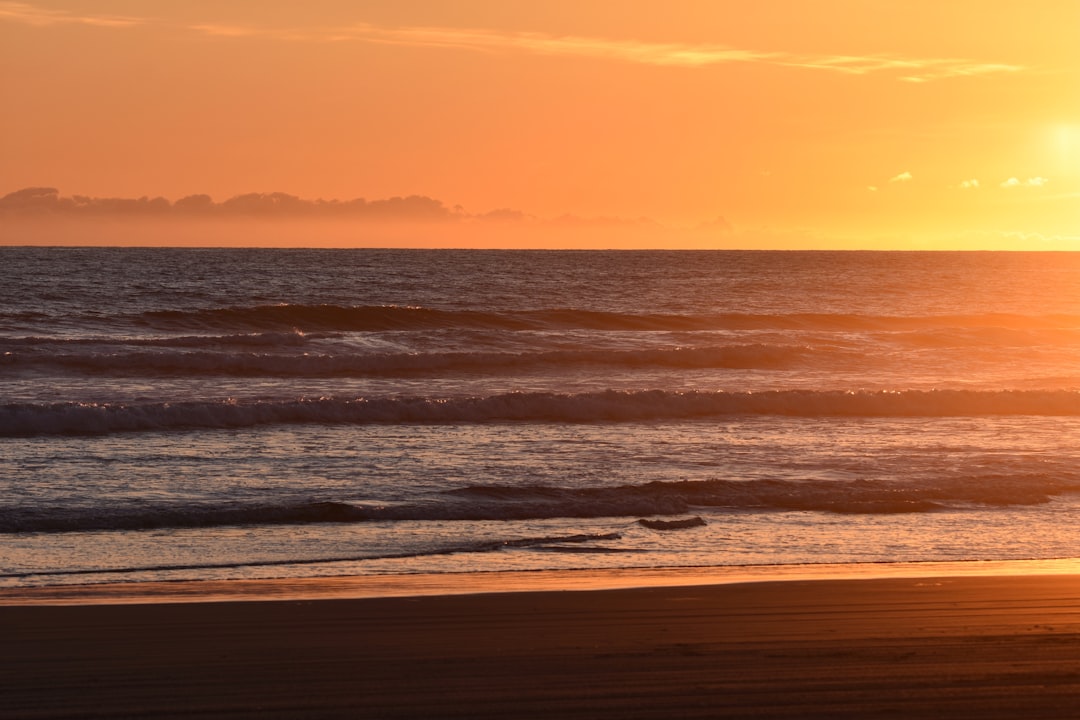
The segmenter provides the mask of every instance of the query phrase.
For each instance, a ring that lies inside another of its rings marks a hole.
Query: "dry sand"
[[[725,717],[1064,718],[1080,716],[1080,575],[803,581],[588,591],[533,592],[400,598],[0,607],[0,716],[7,718],[102,717],[395,717],[532,718]]]

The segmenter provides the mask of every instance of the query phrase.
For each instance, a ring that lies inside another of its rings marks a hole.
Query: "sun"
[[[1077,167],[1080,163],[1080,125],[1064,123],[1053,126],[1049,133],[1049,144],[1051,153],[1061,174],[1071,175],[1077,173]]]

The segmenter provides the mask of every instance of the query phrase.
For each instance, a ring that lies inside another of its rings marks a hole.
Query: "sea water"
[[[0,586],[151,580],[549,569],[769,565],[1071,558],[1080,555],[1080,253],[599,252],[362,250],[0,248]]]

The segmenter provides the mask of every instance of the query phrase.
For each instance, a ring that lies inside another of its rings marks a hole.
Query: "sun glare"
[[[1051,148],[1061,171],[1068,174],[1075,174],[1077,162],[1080,158],[1080,124],[1059,124],[1051,130]]]

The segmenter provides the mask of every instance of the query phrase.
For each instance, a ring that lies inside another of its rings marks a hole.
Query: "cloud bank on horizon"
[[[781,249],[873,249],[873,238],[830,237],[808,229],[794,231],[736,227],[722,216],[688,227],[672,227],[649,218],[585,217],[567,214],[553,218],[539,218],[511,208],[474,213],[426,196],[341,200],[307,199],[281,192],[240,194],[217,203],[207,194],[188,195],[173,202],[163,197],[116,198],[76,195],[64,196],[54,187],[29,187],[0,196],[0,246],[28,244],[67,245],[132,245],[310,247],[381,247],[567,249],[744,249],[765,246]],[[1025,249],[1072,250],[1080,241],[1080,236],[1016,231],[968,232],[944,238],[942,249],[1010,249],[1019,242]],[[1047,181],[1040,177],[1022,183],[1011,177],[1000,188],[1039,187]],[[929,249],[925,243],[894,237],[889,240],[897,248]],[[956,186],[962,189],[980,187],[973,179]],[[153,236],[145,234],[148,221],[155,228]],[[243,229],[254,221],[259,230]],[[69,230],[73,222],[78,229],[73,235]]]
[[[614,227],[618,226],[661,227],[660,223],[648,218],[584,217],[565,214],[556,218],[542,219],[514,209],[501,208],[481,213],[470,213],[459,205],[448,207],[442,201],[422,195],[400,196],[370,200],[359,198],[344,200],[307,199],[285,192],[245,193],[217,202],[208,194],[192,194],[173,201],[163,197],[142,196],[138,198],[96,197],[81,195],[62,196],[56,187],[28,187],[0,196],[0,216],[28,220],[109,218],[114,219],[263,219],[267,220],[326,219],[360,222],[413,223],[457,223],[480,222],[527,224],[549,226]],[[722,218],[715,218],[698,226],[718,233],[730,230],[730,225]]]
[[[449,209],[440,201],[424,196],[394,197],[369,201],[362,198],[347,200],[308,200],[282,192],[240,194],[219,203],[206,194],[189,195],[172,202],[163,197],[107,198],[80,195],[62,196],[56,187],[30,187],[12,192],[0,198],[0,215],[19,216],[31,218],[68,217],[180,217],[197,218],[257,217],[273,218],[296,217],[324,217],[375,220],[446,221],[476,218],[523,219],[523,214],[504,210],[477,216],[466,214],[461,208]]]
[[[439,200],[419,195],[380,199],[312,200],[281,192],[241,194],[216,203],[208,194],[187,195],[173,202],[163,197],[118,198],[77,195],[65,196],[53,187],[29,187],[0,196],[0,245],[40,244],[57,245],[156,245],[322,247],[375,247],[608,248],[623,246],[641,248],[708,248],[739,245],[733,227],[722,216],[689,228],[672,228],[648,218],[585,217],[568,214],[553,218],[539,218],[514,209],[498,209],[482,213],[470,213],[460,206],[449,207]]]

